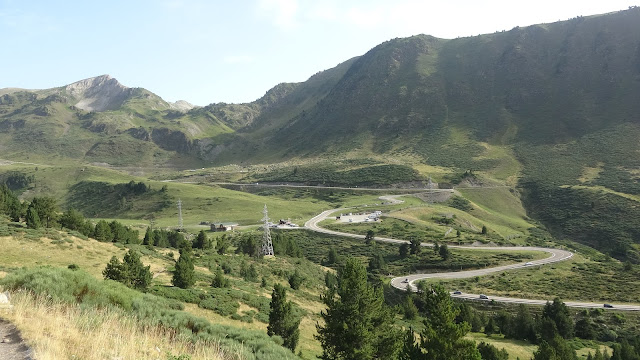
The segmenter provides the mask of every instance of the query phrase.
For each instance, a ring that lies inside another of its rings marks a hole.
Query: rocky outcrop
[[[193,148],[192,141],[183,132],[166,128],[154,128],[151,133],[151,138],[156,145],[165,150],[170,151],[175,151],[179,153],[190,153]]]
[[[74,104],[76,107],[86,111],[101,111],[114,110],[120,107],[131,95],[133,89],[123,86],[116,79],[106,75],[90,78],[79,81],[66,86],[65,92],[78,102]]]
[[[196,107],[196,106],[184,100],[178,100],[178,101],[171,103],[169,103],[171,109],[176,110],[183,112],[186,112]]]

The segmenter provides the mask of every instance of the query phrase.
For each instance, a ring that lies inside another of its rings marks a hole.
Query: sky
[[[382,42],[395,38],[423,34],[450,39],[508,30],[514,27],[550,22],[626,9],[640,1],[608,0],[555,1],[507,0],[228,0],[114,0],[107,1],[42,0],[0,0],[0,88],[11,87],[41,89],[61,86],[94,76],[109,74],[125,86],[146,88],[168,101],[185,100],[200,106],[218,102],[237,103],[256,100],[279,82],[302,82],[317,72],[331,68],[353,57],[361,55]]]

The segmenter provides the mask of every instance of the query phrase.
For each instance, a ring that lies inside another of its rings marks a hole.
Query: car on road
[[[408,278],[406,278],[401,282],[404,283],[408,283],[408,281],[409,283]]]
[[[533,262],[527,262],[523,265],[528,266],[532,266],[533,264]]]
[[[613,308],[613,305],[605,303],[603,306],[606,308]]]
[[[456,295],[460,295],[463,293],[460,291],[454,291],[453,294]]]
[[[488,296],[483,294],[480,294],[479,297],[479,299],[486,299],[484,300],[488,299]]]

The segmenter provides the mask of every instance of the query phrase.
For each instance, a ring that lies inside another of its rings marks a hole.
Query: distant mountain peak
[[[103,111],[118,109],[122,104],[131,94],[131,89],[121,84],[114,78],[106,74],[74,82],[66,86],[65,91],[78,102],[73,105],[79,108],[88,111]]]
[[[196,108],[196,106],[184,100],[178,100],[178,101],[171,103],[169,103],[170,108],[176,110],[185,112],[190,110],[194,108]]]

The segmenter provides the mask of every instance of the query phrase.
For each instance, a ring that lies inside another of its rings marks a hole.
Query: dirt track
[[[18,329],[10,323],[0,318],[0,359],[5,360],[33,360],[32,353],[28,346],[24,342]]]

